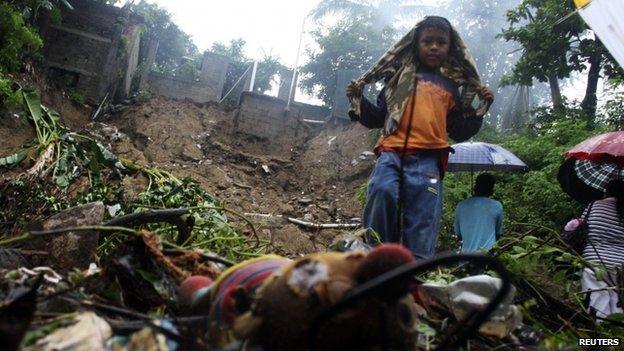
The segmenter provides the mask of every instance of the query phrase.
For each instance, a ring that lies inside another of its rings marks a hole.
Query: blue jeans
[[[399,177],[401,157],[394,152],[382,152],[378,159],[369,180],[367,192],[367,201],[363,216],[363,224],[365,228],[371,228],[381,235],[382,242],[401,243],[411,251],[416,258],[427,258],[434,254],[442,208],[442,182],[440,178],[439,161],[438,157],[429,155],[410,155],[405,157],[403,168],[404,177],[402,194],[403,198],[403,234],[398,234],[398,211]]]

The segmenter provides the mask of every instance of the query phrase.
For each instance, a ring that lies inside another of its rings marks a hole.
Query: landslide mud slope
[[[366,179],[372,167],[374,158],[369,152],[368,130],[356,124],[342,125],[329,124],[323,129],[294,141],[268,140],[234,131],[232,121],[235,113],[215,105],[197,105],[191,102],[156,98],[144,103],[129,106],[105,122],[117,127],[123,136],[110,144],[115,152],[140,164],[153,165],[171,172],[178,177],[190,176],[221,200],[224,206],[248,215],[265,238],[269,239],[286,254],[295,255],[324,249],[337,235],[344,234],[344,230],[325,229],[321,230],[304,228],[286,221],[281,215],[317,223],[344,223],[360,216],[361,206],[355,198],[356,190]],[[140,190],[146,181],[139,179],[128,179],[124,181]]]

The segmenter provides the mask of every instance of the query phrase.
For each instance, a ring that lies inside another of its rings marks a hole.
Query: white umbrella
[[[447,171],[452,172],[471,171],[471,187],[473,183],[473,171],[506,171],[527,169],[527,165],[510,151],[498,145],[480,142],[465,142],[452,145],[454,152],[450,155],[447,167]]]
[[[466,171],[500,171],[519,170],[527,168],[526,164],[511,152],[498,145],[480,142],[465,142],[452,145],[454,152],[450,155],[448,163],[447,171],[451,172]]]

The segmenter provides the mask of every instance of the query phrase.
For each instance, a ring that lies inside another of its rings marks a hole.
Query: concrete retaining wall
[[[45,45],[44,52],[47,66],[51,68],[72,74],[75,78],[71,84],[75,90],[83,93],[89,102],[98,103],[108,93],[114,96],[118,84],[121,83],[124,93],[131,77],[126,76],[126,72],[134,72],[137,64],[136,51],[139,38],[137,25],[141,20],[117,7],[103,5],[93,1],[77,0],[71,2],[75,10],[69,10],[62,7],[62,22],[57,25],[46,23],[42,31],[46,33],[44,41]],[[125,79],[119,79],[120,70]],[[130,58],[126,58],[129,52]]]
[[[303,120],[324,121],[329,114],[329,110],[325,107],[299,103],[295,103],[291,104],[289,113],[284,112],[287,104],[286,101],[273,97],[250,92],[242,93],[240,108],[235,121],[235,126],[238,131],[253,135],[262,138],[271,138],[284,137],[291,138],[297,136],[301,130],[318,129],[323,124],[311,123]]]
[[[177,78],[153,72],[149,72],[148,83],[151,90],[158,95],[176,99],[189,99],[196,102],[202,103],[217,100],[217,94],[214,90],[202,83]]]
[[[203,103],[211,101],[220,101],[225,81],[229,60],[223,56],[206,52],[203,58],[199,82],[165,75],[154,72],[149,72],[148,82],[149,86],[156,94],[167,97],[177,99],[189,99],[196,102]]]

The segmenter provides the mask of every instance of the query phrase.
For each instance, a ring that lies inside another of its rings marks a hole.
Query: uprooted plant
[[[0,197],[6,205],[0,211],[1,227],[5,238],[20,233],[29,220],[45,217],[62,209],[89,202],[101,201],[108,206],[110,217],[137,214],[152,209],[183,209],[178,221],[159,221],[127,223],[133,226],[150,230],[159,235],[170,248],[181,250],[196,249],[216,254],[232,260],[241,259],[262,254],[269,245],[259,239],[252,223],[242,215],[224,207],[190,178],[179,179],[166,171],[152,167],[138,165],[128,159],[120,159],[94,137],[72,132],[61,124],[59,114],[42,105],[38,94],[34,91],[19,89],[27,119],[35,130],[35,139],[14,154],[0,158],[0,169],[15,167],[30,162],[22,174],[1,185],[3,190]],[[119,180],[124,176],[146,177],[150,184],[132,203],[124,200]],[[125,240],[124,235],[103,235],[99,252],[101,257],[107,255],[121,242]],[[76,196],[68,196],[72,183],[87,178],[89,186]],[[228,214],[240,220],[240,225],[231,221]],[[37,208],[32,208],[33,202],[25,200],[37,200]],[[186,231],[179,229],[184,221]]]

